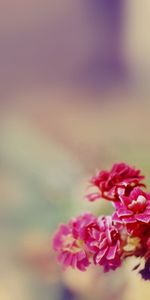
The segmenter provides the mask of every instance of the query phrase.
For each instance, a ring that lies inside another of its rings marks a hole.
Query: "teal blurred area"
[[[150,188],[150,162],[149,158],[150,148],[149,130],[150,92],[149,84],[150,74],[149,58],[150,54],[149,21],[150,5],[147,0],[126,1],[110,0],[76,1],[62,0],[41,1],[29,0],[0,0],[0,7],[0,197],[0,233],[1,237],[0,258],[1,269],[0,276],[0,299],[5,300],[93,300],[128,300],[149,299],[149,285],[141,280],[131,271],[134,264],[132,260],[115,273],[103,274],[100,268],[92,267],[85,273],[69,270],[64,272],[57,264],[55,254],[52,250],[51,243],[53,234],[59,224],[85,211],[91,211],[96,214],[106,214],[112,211],[111,205],[103,201],[90,204],[85,199],[89,177],[101,168],[109,168],[113,162],[124,161],[141,169],[147,175],[147,184]]]

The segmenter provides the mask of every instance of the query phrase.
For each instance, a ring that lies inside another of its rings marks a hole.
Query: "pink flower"
[[[113,215],[113,221],[117,222],[118,223],[124,224],[128,226],[129,224],[129,228],[141,230],[137,224],[138,223],[144,223],[148,224],[150,221],[150,194],[148,194],[144,192],[139,188],[134,188],[133,190],[128,197],[126,196],[121,195],[120,198],[120,202],[115,202],[116,209],[115,213]]]
[[[88,227],[89,234],[88,238],[86,242],[88,247],[93,254],[93,257],[94,263],[103,266],[105,272],[109,271],[110,269],[114,270],[120,266],[121,264],[121,256],[122,252],[121,247],[121,237],[119,231],[118,231],[116,226],[114,226],[112,222],[112,218],[109,216],[105,217],[103,217],[98,219],[96,224],[93,225]]]
[[[134,169],[136,168],[131,167],[124,163],[118,163],[113,165],[112,169],[109,171],[101,171],[96,174],[90,181],[91,185],[97,188],[98,192],[87,195],[87,197],[89,201],[93,201],[101,197],[111,201],[117,201],[120,194],[124,194],[128,196],[133,188],[137,186],[144,186],[141,182],[144,178],[145,177],[140,174],[140,170]]]
[[[89,213],[87,213],[75,219],[72,219],[68,224],[64,224],[60,226],[53,239],[53,247],[56,252],[57,252],[58,256],[58,261],[64,265],[66,267],[71,266],[71,267],[80,269],[81,271],[85,271],[89,265],[90,263],[90,253],[87,248],[85,242],[84,244],[85,227],[94,222],[95,218]]]
[[[140,170],[137,170],[123,163],[118,164],[114,164],[110,171],[101,171],[91,179],[91,185],[97,188],[98,192],[89,194],[87,197],[91,202],[101,197],[108,200],[112,201],[115,211],[112,216],[96,217],[89,213],[86,213],[78,217],[71,220],[66,224],[60,226],[53,239],[53,248],[57,253],[58,261],[65,267],[71,266],[85,272],[90,263],[102,266],[105,272],[116,269],[121,266],[122,261],[131,256],[135,256],[145,260],[145,265],[143,269],[138,271],[145,280],[150,280],[150,194],[145,192],[140,189],[140,186],[146,186],[140,182],[145,177],[141,175]],[[137,271],[141,266],[141,262],[132,269]]]

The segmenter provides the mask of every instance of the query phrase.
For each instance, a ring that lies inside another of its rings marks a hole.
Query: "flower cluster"
[[[87,199],[90,201],[94,201],[101,198],[105,199],[111,202],[115,208],[113,214],[110,216],[94,216],[90,213],[86,213],[78,217],[71,220],[66,224],[61,225],[55,234],[53,240],[53,249],[57,252],[58,261],[65,267],[71,266],[80,270],[85,271],[91,263],[102,266],[104,271],[114,270],[121,266],[122,262],[130,256],[140,257],[141,261],[144,257],[145,265],[141,271],[139,263],[134,269],[139,269],[139,272],[145,280],[150,280],[150,194],[142,189],[146,187],[142,182],[144,177],[141,173],[141,171],[131,167],[124,163],[117,163],[119,164],[114,164],[110,171],[99,171],[90,181],[90,186],[96,188],[96,191],[87,195]]]

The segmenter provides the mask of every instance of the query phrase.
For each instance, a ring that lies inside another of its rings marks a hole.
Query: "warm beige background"
[[[88,63],[92,61],[105,50],[101,47],[103,39],[107,41],[102,13],[99,24],[97,19],[92,18],[86,4],[91,1],[53,0],[49,1],[21,0],[0,0],[0,7],[0,233],[1,237],[0,258],[1,271],[0,276],[0,300],[62,300],[63,285],[77,293],[80,299],[99,300],[148,300],[150,293],[150,283],[142,281],[136,273],[131,271],[135,261],[129,261],[121,269],[114,273],[104,274],[97,268],[92,268],[86,273],[71,271],[63,273],[57,265],[50,244],[51,236],[58,223],[66,220],[85,210],[90,210],[97,213],[109,213],[112,209],[108,203],[100,202],[92,204],[85,202],[86,183],[89,177],[98,168],[109,168],[113,162],[123,160],[142,169],[147,176],[147,183],[150,190],[150,161],[149,157],[150,149],[150,124],[149,120],[150,104],[149,98],[150,94],[149,86],[150,74],[150,37],[149,33],[150,13],[150,4],[148,0],[124,1],[124,27],[122,31],[122,52],[128,72],[127,78],[121,82],[113,70],[111,81],[104,73],[106,83],[100,87],[99,73],[103,77],[104,70],[90,77]]]

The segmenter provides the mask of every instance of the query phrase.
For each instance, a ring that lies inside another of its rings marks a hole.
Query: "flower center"
[[[74,236],[73,238],[72,234],[67,235],[69,236],[64,237],[63,245],[63,249],[64,251],[68,251],[74,253],[76,253],[82,250],[83,248],[83,241],[79,239],[74,239]]]
[[[134,211],[135,212],[141,212],[145,209],[146,205],[146,203],[147,199],[142,195],[139,195],[136,200],[132,200],[132,201],[128,206],[128,208]]]
[[[123,249],[128,252],[133,251],[134,251],[138,248],[140,247],[140,238],[136,237],[133,238],[129,237],[128,236],[127,243],[124,247]]]
[[[146,198],[144,196],[140,195],[139,195],[137,199],[137,203],[141,204],[145,204],[146,202]]]

